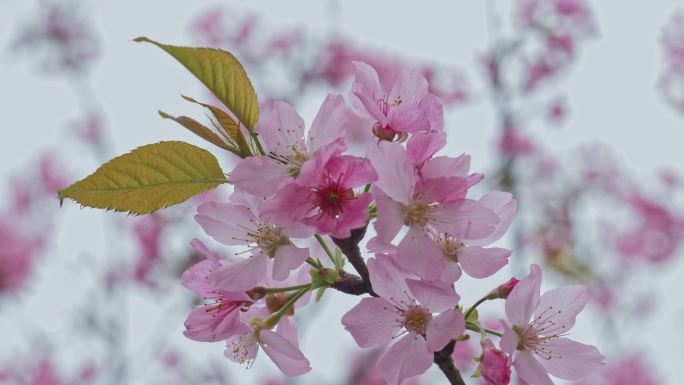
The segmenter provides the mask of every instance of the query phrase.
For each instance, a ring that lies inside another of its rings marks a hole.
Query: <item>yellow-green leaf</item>
[[[114,159],[103,165],[91,175],[63,190],[59,191],[59,200],[70,198],[84,206],[140,214],[150,213],[166,207],[180,203],[200,193],[208,191],[228,182],[215,157],[207,151],[184,142],[162,142],[141,147]]]
[[[175,117],[168,114],[162,111],[159,111],[159,115],[163,118],[172,120],[178,123],[190,131],[209,142],[223,149],[230,150],[227,144],[215,133],[212,130],[193,119],[185,116]]]
[[[189,101],[200,105],[210,110],[218,122],[223,131],[234,143],[239,149],[241,158],[252,155],[251,151],[237,123],[232,119],[230,115],[221,109],[212,105],[200,102],[188,96],[180,95],[185,99]]]
[[[182,64],[218,97],[243,125],[252,131],[258,118],[258,103],[255,91],[244,69],[237,59],[230,53],[219,49],[176,46],[162,44],[145,37],[135,38],[135,42],[146,42],[156,45],[171,55]]]

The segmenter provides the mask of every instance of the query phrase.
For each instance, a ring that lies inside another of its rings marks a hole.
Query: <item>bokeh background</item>
[[[389,80],[406,66],[422,71],[444,103],[449,141],[445,154],[470,153],[474,170],[486,173],[485,188],[511,190],[522,203],[512,231],[500,244],[515,249],[510,265],[489,280],[459,280],[459,292],[467,305],[510,276],[524,276],[531,262],[544,265],[546,288],[579,282],[591,286],[592,300],[573,333],[581,341],[598,345],[608,358],[607,367],[582,385],[680,385],[684,357],[682,282],[684,278],[684,150],[684,8],[679,0],[619,2],[583,0],[391,1],[227,1],[223,2],[0,0],[0,182],[0,383],[15,384],[384,384],[372,367],[373,353],[359,350],[338,320],[358,299],[333,292],[298,313],[303,349],[313,366],[312,372],[298,379],[283,380],[269,361],[263,359],[247,370],[222,358],[223,345],[195,343],[182,337],[184,318],[197,299],[178,284],[181,272],[197,259],[188,243],[195,237],[204,238],[191,216],[200,200],[226,198],[226,191],[217,191],[151,217],[138,218],[81,208],[69,201],[61,208],[54,191],[92,172],[102,162],[139,146],[163,140],[184,140],[207,148],[203,142],[157,114],[157,110],[202,118],[200,110],[184,101],[180,93],[206,99],[209,93],[183,68],[156,49],[131,42],[134,37],[147,36],[165,43],[221,47],[234,53],[245,64],[265,109],[272,100],[288,100],[309,123],[328,92],[346,93],[351,81],[351,60],[366,60]],[[479,346],[458,343],[455,359],[466,377],[472,372]],[[503,316],[502,302],[483,305],[481,316],[493,323]],[[440,384],[439,372],[432,370],[416,382]],[[220,245],[207,241],[220,254]]]

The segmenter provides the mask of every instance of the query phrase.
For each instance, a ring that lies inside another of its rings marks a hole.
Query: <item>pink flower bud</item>
[[[499,298],[506,299],[514,287],[518,284],[519,280],[515,278],[511,278],[510,280],[500,285],[495,289],[488,294],[488,298],[493,299]]]
[[[509,357],[503,352],[497,349],[491,348],[486,348],[482,356],[480,364],[481,366],[481,375],[486,380],[489,385],[506,385],[510,383],[511,370],[510,365],[511,365]]]

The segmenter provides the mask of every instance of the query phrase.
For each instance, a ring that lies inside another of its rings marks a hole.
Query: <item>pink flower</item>
[[[505,353],[497,349],[496,350],[490,339],[483,339],[482,343],[484,350],[480,362],[481,371],[482,377],[486,380],[489,385],[506,385],[510,383],[511,369],[511,363],[509,358]]]
[[[635,227],[618,238],[617,247],[621,254],[627,259],[642,258],[655,263],[666,261],[674,255],[684,238],[684,220],[661,204],[635,192],[627,198],[627,202],[638,216],[639,222]]]
[[[451,283],[460,276],[460,270],[457,274],[454,270],[460,267],[469,275],[476,278],[485,278],[495,273],[508,263],[508,259],[513,251],[502,248],[488,248],[484,247],[500,239],[510,226],[517,208],[517,202],[510,193],[502,192],[490,192],[482,197],[479,202],[487,209],[496,214],[499,220],[491,234],[483,238],[470,240],[461,240],[447,233],[438,234],[434,239],[442,250],[445,269],[441,279],[447,283]]]
[[[215,257],[201,241],[194,239],[192,244],[195,249],[206,257],[206,259],[194,265],[184,272],[181,279],[181,283],[190,290],[206,298],[209,302],[194,309],[186,319],[184,335],[192,340],[206,342],[213,342],[223,340],[245,331],[246,327],[240,320],[240,309],[252,300],[243,292],[228,292],[213,285],[210,279],[211,273],[225,265]]]
[[[282,102],[275,102],[272,111],[257,127],[260,138],[265,145],[268,153],[263,156],[254,156],[243,159],[235,168],[230,177],[231,182],[240,188],[252,194],[260,196],[271,196],[288,177],[297,177],[300,173],[303,165],[319,151],[324,148],[324,152],[328,157],[345,151],[344,136],[344,131],[348,121],[347,111],[342,96],[329,94],[322,104],[305,139],[304,130],[304,121],[289,104]]]
[[[383,141],[369,148],[367,156],[379,175],[378,181],[374,185],[373,192],[377,206],[377,219],[374,224],[377,234],[377,238],[371,241],[371,245],[389,245],[405,224],[409,229],[397,246],[397,257],[403,267],[418,274],[423,278],[433,280],[438,278],[444,271],[444,253],[440,247],[438,234],[445,233],[457,240],[468,240],[483,239],[497,232],[497,225],[500,221],[496,214],[480,202],[465,199],[466,190],[482,177],[472,179],[463,175],[452,175],[447,171],[459,169],[450,167],[454,163],[448,158],[435,158],[421,168],[423,178],[419,176],[406,151],[400,144]]]
[[[226,291],[246,291],[256,286],[265,278],[269,263],[273,263],[272,278],[281,281],[287,278],[292,270],[296,269],[305,261],[309,254],[308,249],[294,246],[288,235],[311,235],[311,231],[294,225],[286,229],[262,220],[260,213],[262,200],[251,197],[238,191],[232,195],[234,202],[228,203],[211,202],[201,205],[195,218],[207,234],[223,244],[235,246],[244,246],[251,255],[250,258],[239,260],[234,263],[216,268],[212,273],[211,278],[216,286]]]
[[[389,141],[406,139],[409,133],[423,132],[442,129],[443,123],[441,112],[441,105],[434,95],[429,94],[427,81],[420,73],[413,71],[405,71],[401,72],[389,93],[383,91],[377,72],[368,64],[360,62],[354,62],[356,73],[349,96],[351,107],[356,114],[372,122],[373,133],[380,139]]]
[[[513,360],[513,365],[520,376],[526,382],[537,385],[554,385],[548,374],[564,379],[577,380],[600,368],[605,362],[605,358],[594,346],[582,344],[564,337],[574,325],[577,314],[582,310],[589,298],[587,287],[578,285],[550,290],[540,297],[541,269],[536,265],[531,265],[531,274],[521,280],[511,292],[508,297],[505,308],[508,322],[504,322],[504,332],[500,342],[502,350],[510,355]]]
[[[318,151],[310,162],[303,167],[298,178],[285,186],[271,199],[267,203],[267,207],[264,211],[264,217],[281,226],[287,227],[301,223],[314,227],[319,234],[327,234],[339,238],[349,238],[351,230],[365,226],[368,220],[368,207],[372,200],[370,193],[356,194],[353,189],[369,184],[378,178],[368,159],[349,156],[330,156],[324,151]]]
[[[279,322],[275,332],[269,330],[260,324],[262,320],[258,318],[253,318],[247,330],[228,339],[226,349],[224,353],[226,357],[237,363],[251,365],[256,358],[259,348],[262,347],[264,351],[284,374],[289,377],[301,375],[311,370],[309,362],[298,348],[298,334],[296,324],[286,317],[282,317]]]
[[[442,349],[451,339],[464,333],[465,329],[465,321],[460,311],[454,309],[460,298],[449,286],[435,286],[434,284],[407,278],[393,263],[389,256],[380,254],[368,261],[368,266],[372,288],[380,297],[365,298],[342,317],[342,323],[352,335],[360,347],[367,348],[383,346],[402,334],[406,334],[390,347],[380,358],[377,365],[390,385],[399,385],[406,379],[423,373],[432,365],[434,352]]]

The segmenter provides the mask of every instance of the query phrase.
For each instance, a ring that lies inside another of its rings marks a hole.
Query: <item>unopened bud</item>
[[[510,359],[503,351],[496,349],[491,341],[486,337],[482,342],[483,352],[480,361],[480,373],[489,385],[508,385],[510,381],[511,371],[511,364]]]
[[[292,295],[285,293],[273,293],[275,294],[270,294],[266,296],[265,302],[268,309],[270,313],[274,313],[281,309],[288,302]],[[294,315],[294,305],[287,310],[284,314],[290,316]]]
[[[488,299],[495,299],[499,298],[502,299],[506,299],[515,286],[518,284],[519,280],[515,278],[511,278],[510,280],[500,285],[489,293],[487,296]]]
[[[250,290],[245,292],[253,301],[257,301],[265,297],[266,295],[266,288],[262,287],[254,287],[254,288]]]

